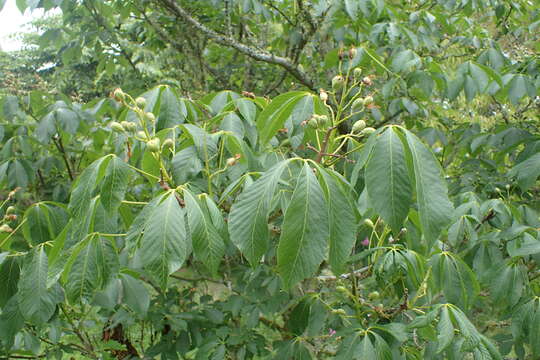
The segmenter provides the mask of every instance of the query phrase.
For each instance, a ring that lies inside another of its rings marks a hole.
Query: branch
[[[177,17],[181,18],[195,28],[216,42],[223,45],[233,48],[239,52],[256,60],[280,66],[284,68],[302,84],[313,91],[317,90],[311,78],[289,59],[284,57],[278,56],[263,50],[254,48],[239,42],[231,37],[220,34],[207,27],[194,18],[182,7],[174,0],[155,0],[160,2],[174,13]]]

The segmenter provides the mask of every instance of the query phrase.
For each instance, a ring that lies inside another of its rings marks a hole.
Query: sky
[[[15,32],[23,32],[25,28],[24,24],[32,20],[43,15],[43,9],[38,9],[31,13],[27,10],[23,16],[16,5],[16,0],[7,0],[2,10],[0,10],[0,46],[3,51],[11,51],[20,49],[22,45],[18,40],[9,38],[9,35]]]

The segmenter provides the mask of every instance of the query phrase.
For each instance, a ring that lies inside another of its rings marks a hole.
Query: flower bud
[[[353,71],[353,75],[355,79],[355,80],[359,81],[361,77],[362,73],[362,69],[358,67],[356,67]]]
[[[366,125],[365,121],[363,120],[358,120],[353,124],[352,131],[353,133],[357,133],[360,132],[365,129]]]
[[[123,126],[120,123],[116,122],[112,121],[114,122],[111,122],[110,126],[112,130],[119,133],[123,133],[125,130]]]
[[[364,99],[362,98],[357,98],[352,104],[352,110],[356,112],[356,111],[360,111],[363,109],[364,105]]]
[[[142,97],[137,97],[135,101],[138,108],[143,109],[145,108],[146,104],[146,99]]]
[[[332,80],[332,89],[335,91],[341,90],[343,88],[345,80],[344,80],[343,76],[339,75],[336,75]]]
[[[230,157],[232,158],[228,158],[226,161],[227,166],[233,166],[237,163],[237,159],[234,157]]]
[[[349,59],[351,59],[351,60],[355,58],[357,54],[357,49],[355,47],[351,47],[349,50],[348,56],[349,54]]]
[[[173,140],[169,138],[170,139],[166,139],[163,143],[162,147],[164,148],[162,149],[168,149],[173,147],[174,146],[174,142]]]
[[[0,232],[7,233],[11,233],[13,230],[9,225],[5,224],[4,224],[0,226]]]
[[[159,138],[153,138],[147,142],[147,147],[149,151],[156,153],[160,151],[160,142]]]
[[[144,115],[147,120],[153,123],[156,119],[154,114],[150,112],[146,112],[148,113],[144,113],[146,114]]]
[[[371,127],[366,127],[366,128],[362,130],[360,134],[365,136],[369,136],[370,135],[376,131],[377,130]]]
[[[319,96],[321,100],[321,102],[322,100],[325,104],[328,99],[328,95],[326,91],[322,89],[320,91],[320,96]]]

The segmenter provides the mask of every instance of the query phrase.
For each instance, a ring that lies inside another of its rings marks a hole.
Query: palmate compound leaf
[[[128,183],[131,170],[127,164],[115,155],[109,162],[101,186],[101,191],[100,193],[102,206],[110,213],[116,211],[121,204],[128,187]]]
[[[214,225],[205,205],[201,203],[199,199],[188,190],[183,191],[186,206],[189,228],[191,236],[194,254],[196,259],[202,262],[212,274],[216,274],[220,262],[225,252],[225,243],[218,230]]]
[[[389,127],[377,137],[365,170],[367,192],[373,208],[392,229],[395,234],[399,233],[404,220],[408,213],[412,198],[411,182],[409,176],[405,157],[403,144],[393,127]]]
[[[289,163],[288,159],[275,165],[266,172],[256,181],[245,189],[233,205],[230,212],[228,227],[231,241],[237,246],[253,267],[256,266],[261,258],[265,253],[267,249],[269,236],[268,231],[268,219],[271,203],[276,191],[279,180],[283,172]]]
[[[162,289],[166,289],[168,276],[172,273],[176,271],[181,267],[188,255],[188,248],[185,224],[185,211],[180,207],[173,190],[163,197],[162,201],[156,205],[145,224],[144,231],[137,254],[146,270],[157,280]]]
[[[316,178],[311,167],[305,164],[298,177],[296,186],[289,204],[285,212],[277,253],[278,272],[281,276],[285,287],[289,288],[298,282],[314,274],[325,257],[329,233],[329,223],[327,206],[323,191]]]

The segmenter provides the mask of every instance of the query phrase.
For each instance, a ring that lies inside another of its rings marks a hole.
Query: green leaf
[[[129,177],[131,173],[131,169],[126,163],[116,156],[111,158],[108,164],[106,172],[102,182],[100,195],[101,195],[100,199],[103,206],[109,213],[115,212],[118,208],[124,198],[128,185]]]
[[[15,335],[23,328],[25,321],[22,315],[18,305],[19,301],[18,294],[10,299],[2,309],[2,313],[0,315],[0,339],[2,339],[3,344],[9,346],[13,343]]]
[[[366,166],[366,185],[370,201],[374,210],[378,212],[385,222],[389,224],[395,234],[399,233],[410,206],[412,198],[412,192],[411,185],[404,154],[404,146],[392,127],[391,127],[378,136],[370,157]]]
[[[329,233],[329,262],[335,274],[340,274],[346,271],[347,266],[347,262],[356,241],[356,222],[354,205],[351,201],[351,191],[347,189],[348,185],[335,173],[331,170],[320,167],[318,167],[321,177],[321,185],[324,191],[328,205]]]
[[[78,245],[71,254],[65,269],[63,276],[68,299],[73,302],[78,302],[84,300],[90,300],[93,296],[95,291],[101,289],[107,282],[111,272],[117,268],[117,255],[109,240],[96,235],[92,235]]]
[[[68,209],[74,219],[78,219],[79,220],[73,223],[73,237],[78,241],[82,240],[88,231],[87,228],[89,222],[80,220],[87,219],[91,216],[91,203],[94,191],[98,183],[101,179],[111,156],[105,156],[95,161],[86,168],[77,179],[73,185]]]
[[[450,222],[453,210],[453,206],[448,198],[447,191],[447,186],[442,176],[442,170],[440,165],[432,153],[415,135],[408,131],[404,130],[413,165],[415,179],[416,197],[423,234],[430,248],[444,227]]]
[[[228,227],[231,241],[236,245],[248,260],[252,266],[256,266],[261,258],[267,250],[269,237],[268,230],[268,218],[271,208],[271,204],[275,194],[279,179],[290,161],[286,160],[275,165],[266,172],[256,181],[245,189],[233,205],[229,217],[229,225]]]
[[[183,193],[186,204],[188,223],[193,245],[193,251],[196,259],[202,262],[209,270],[212,274],[216,274],[221,260],[223,258],[225,251],[224,241],[218,231],[213,224],[209,215],[206,209],[194,195],[189,190],[184,190]]]
[[[480,290],[478,282],[474,273],[465,262],[455,255],[448,252],[443,252],[434,255],[431,260],[434,280],[436,281],[437,285],[443,292],[448,301],[461,307],[468,309],[473,303]]]
[[[438,345],[437,349],[437,353],[439,353],[446,349],[451,343],[454,337],[454,327],[450,318],[449,312],[447,306],[441,306],[440,316],[437,328],[438,335],[437,339]]]
[[[148,290],[143,282],[129,275],[125,274],[121,274],[120,277],[122,285],[123,293],[123,301],[137,314],[139,314],[144,317],[146,314],[150,304],[150,295]]]
[[[141,240],[141,246],[137,253],[143,265],[149,273],[157,279],[160,286],[164,289],[166,288],[168,276],[179,269],[182,265],[187,257],[188,253],[188,248],[185,225],[184,212],[178,203],[174,193],[170,192],[154,209],[144,229],[144,234]]]
[[[490,294],[492,298],[498,306],[505,305],[513,306],[518,303],[522,295],[526,281],[526,276],[518,264],[510,264],[506,263],[499,264],[494,270],[489,284],[490,288]]]
[[[329,226],[328,211],[323,192],[311,168],[306,163],[298,176],[296,187],[285,213],[277,253],[277,260],[278,270],[283,280],[284,286],[288,288],[300,281],[316,273],[318,267],[325,257],[329,232]]]
[[[508,86],[508,97],[512,104],[517,105],[522,98],[527,95],[533,98],[536,94],[536,89],[530,78],[528,76],[520,74],[515,74]]]
[[[529,333],[529,342],[531,346],[531,349],[534,357],[540,357],[540,302],[537,298],[537,305],[534,314],[535,315],[531,314]]]
[[[17,257],[8,257],[1,263],[0,268],[0,284],[2,284],[0,287],[0,307],[4,307],[4,306],[8,301],[11,298],[16,294],[17,290],[17,284],[19,280],[20,272],[20,265]]]
[[[160,97],[159,114],[156,121],[156,132],[167,128],[171,128],[177,125],[184,123],[187,116],[187,109],[185,105],[178,97],[175,90],[169,86],[165,86],[163,91],[161,92]]]
[[[534,185],[537,179],[540,174],[540,152],[515,165],[508,174],[508,175],[512,177],[516,177],[518,184],[522,191],[526,191],[527,190]]]
[[[18,287],[19,308],[21,313],[26,320],[36,324],[41,324],[47,322],[54,313],[58,299],[55,295],[54,290],[47,287],[48,273],[48,259],[43,246],[38,246],[30,253],[23,266]]]
[[[263,145],[267,144],[270,140],[284,124],[294,109],[298,101],[305,96],[314,96],[308,92],[302,91],[295,91],[282,94],[273,99],[271,103],[260,113],[257,119],[257,126],[260,136],[260,143]]]
[[[51,240],[53,236],[50,231],[48,210],[46,205],[42,203],[37,203],[28,208],[24,216],[26,220],[23,226],[23,233],[27,241],[35,245]]]

